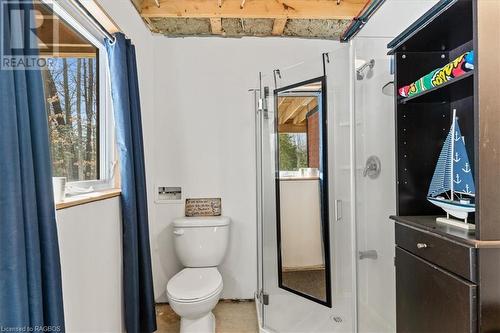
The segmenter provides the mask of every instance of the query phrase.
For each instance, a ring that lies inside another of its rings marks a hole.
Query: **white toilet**
[[[167,296],[171,307],[181,318],[180,333],[215,333],[215,318],[212,312],[218,301],[223,288],[223,281],[217,267],[222,261],[228,247],[230,218],[222,216],[217,217],[187,217],[175,219],[173,223],[174,227],[174,241],[176,253],[182,264],[186,267],[169,280],[167,287]]]

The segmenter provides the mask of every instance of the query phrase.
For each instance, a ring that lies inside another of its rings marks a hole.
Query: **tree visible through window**
[[[93,180],[98,178],[97,131],[96,76],[96,66],[95,59],[89,58],[52,58],[49,66],[42,71],[45,88],[46,108],[48,116],[52,158],[54,176],[65,177],[70,181],[85,180]]]
[[[279,160],[280,171],[297,171],[301,168],[308,168],[307,143],[307,133],[280,133],[279,136],[280,162]]]
[[[42,69],[46,107],[49,129],[53,170],[53,175],[59,177],[67,177],[67,181],[99,180],[99,144],[98,71],[98,50],[95,46],[56,15],[47,7],[39,6],[39,10],[43,13],[43,21],[37,32],[45,47],[40,50],[42,56],[47,58],[47,66]]]

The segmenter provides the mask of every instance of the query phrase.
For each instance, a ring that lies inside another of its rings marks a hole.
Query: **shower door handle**
[[[342,200],[335,200],[335,220],[338,222],[342,220]]]

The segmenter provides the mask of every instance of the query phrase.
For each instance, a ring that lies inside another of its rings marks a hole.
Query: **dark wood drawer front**
[[[445,239],[398,223],[395,223],[395,239],[398,246],[443,268],[473,282],[477,282],[476,265],[476,261],[477,249],[451,241]]]
[[[476,332],[476,300],[477,286],[470,282],[447,272],[396,246],[396,289],[397,333],[453,333]]]

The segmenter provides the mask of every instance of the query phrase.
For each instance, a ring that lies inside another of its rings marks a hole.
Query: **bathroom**
[[[388,47],[396,38],[411,38],[400,34],[430,13],[435,16],[463,1],[476,4],[476,0],[359,0],[275,1],[284,7],[310,6],[313,18],[327,18],[315,6],[329,5],[340,23],[325,23],[335,35],[324,36],[322,28],[311,24],[308,31],[315,36],[267,35],[254,31],[251,36],[233,35],[216,24],[249,10],[254,20],[260,0],[190,0],[183,4],[178,0],[53,0],[50,7],[96,48],[77,52],[85,65],[98,58],[95,69],[99,87],[95,98],[102,113],[95,118],[97,169],[96,182],[72,181],[67,177],[51,177],[51,191],[65,178],[66,198],[56,196],[55,225],[60,284],[48,286],[61,292],[57,300],[62,319],[45,319],[42,325],[70,332],[257,332],[261,333],[310,332],[424,332],[421,326],[404,326],[397,286],[395,222],[389,218],[407,207],[399,201],[401,172],[399,119],[398,88],[412,82],[397,82],[404,66],[399,43]],[[123,78],[110,56],[120,44],[101,42],[98,36],[117,38],[116,32],[135,44],[135,86],[129,83],[131,112],[124,120],[119,110],[128,108],[118,101],[115,82]],[[18,311],[28,311],[36,305],[16,299],[14,310],[5,310],[14,292],[0,282],[0,327],[10,329],[35,325],[12,321]],[[287,170],[282,144],[287,137],[296,149],[302,144],[306,152]],[[197,18],[183,18],[181,8],[196,14],[213,6],[220,9],[218,21],[203,13]],[[495,228],[482,228],[492,234],[474,241],[496,249]],[[470,332],[485,332],[500,325],[493,319],[482,326],[471,326]],[[8,191],[0,197],[0,218],[12,218],[6,208]],[[499,289],[492,287],[488,295],[498,304]],[[132,162],[123,157],[132,146],[136,157]],[[276,21],[288,25],[294,20],[281,15]],[[0,277],[7,276],[8,262],[1,264]],[[195,32],[208,23],[212,34]],[[160,21],[159,15],[176,22],[172,26]],[[13,256],[12,249],[0,245],[0,251]],[[123,134],[130,126],[133,145]],[[137,173],[129,180],[125,164]],[[415,79],[435,68],[423,67]],[[445,65],[444,48],[429,53],[443,53],[440,64]],[[2,241],[11,230],[0,227]],[[179,35],[173,30],[185,27],[187,34]],[[10,163],[0,163],[0,170],[8,170]],[[52,302],[37,306],[51,310]],[[84,80],[90,77],[90,70],[78,78]],[[53,99],[45,99],[55,113]],[[455,105],[469,105],[465,97]],[[70,53],[61,42],[62,54]],[[269,1],[266,11],[276,8]],[[298,103],[292,114],[286,110]],[[89,85],[82,92],[88,98]],[[68,97],[62,93],[64,108]],[[462,130],[468,137],[469,125]],[[471,120],[462,113],[459,119]]]

